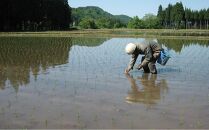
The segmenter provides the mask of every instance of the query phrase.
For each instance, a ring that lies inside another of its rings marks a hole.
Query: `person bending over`
[[[160,55],[160,50],[161,52],[162,48],[156,41],[149,41],[145,40],[145,41],[138,43],[128,43],[125,48],[125,52],[129,55],[131,55],[131,59],[128,66],[125,70],[125,73],[129,73],[130,70],[132,70],[135,63],[139,54],[143,55],[141,59],[141,64],[139,64],[137,68],[139,71],[142,67],[143,68],[145,73],[148,73],[157,74],[157,70],[155,64]]]

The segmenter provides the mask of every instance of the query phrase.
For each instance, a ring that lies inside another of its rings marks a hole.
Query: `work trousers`
[[[156,53],[154,53],[151,59],[147,65],[142,67],[144,68],[143,69],[145,73],[148,73],[157,74],[156,64],[155,66],[155,64],[160,55],[160,53],[158,52]],[[145,57],[144,55],[141,59],[141,62],[144,62],[142,61],[146,58]]]

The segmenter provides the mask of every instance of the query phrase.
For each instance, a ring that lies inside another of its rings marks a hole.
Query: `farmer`
[[[131,59],[127,68],[125,69],[125,73],[127,73],[131,70],[132,70],[135,63],[139,54],[144,55],[141,59],[141,64],[139,64],[137,68],[139,71],[142,67],[143,68],[145,73],[149,73],[151,72],[153,74],[157,74],[157,70],[155,64],[160,55],[160,50],[161,52],[162,48],[156,41],[143,41],[145,42],[137,43],[128,43],[125,48],[125,52],[129,55],[131,55]]]

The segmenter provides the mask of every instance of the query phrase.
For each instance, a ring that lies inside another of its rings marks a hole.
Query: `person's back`
[[[159,51],[163,50],[162,49],[161,45],[154,41],[149,41],[149,44],[150,46],[154,52]]]
[[[156,43],[158,42],[152,41],[145,40],[145,41],[139,43],[135,43],[136,47],[136,51],[135,49],[136,52],[134,53],[143,54],[147,54],[145,53],[149,50],[146,50],[150,48],[153,52],[160,51],[161,51],[162,47],[161,48],[160,44]]]

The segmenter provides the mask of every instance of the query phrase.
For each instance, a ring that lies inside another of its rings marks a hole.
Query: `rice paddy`
[[[104,37],[100,38],[84,37],[14,37],[0,37],[0,128],[17,128],[21,129],[38,128],[74,128],[83,129],[87,128],[91,129],[96,128],[125,128],[129,129],[136,128],[156,128],[160,129],[167,128],[185,128],[192,129],[209,128],[209,82],[208,78],[209,72],[209,40],[175,39],[158,39],[159,43],[165,48],[170,50],[171,56],[166,66],[157,65],[158,75],[145,74],[141,71],[134,69],[128,76],[123,73],[129,62],[130,56],[124,53],[124,46],[129,42],[139,42],[145,40],[144,38],[108,38]],[[141,56],[139,56],[136,65],[140,62]]]

